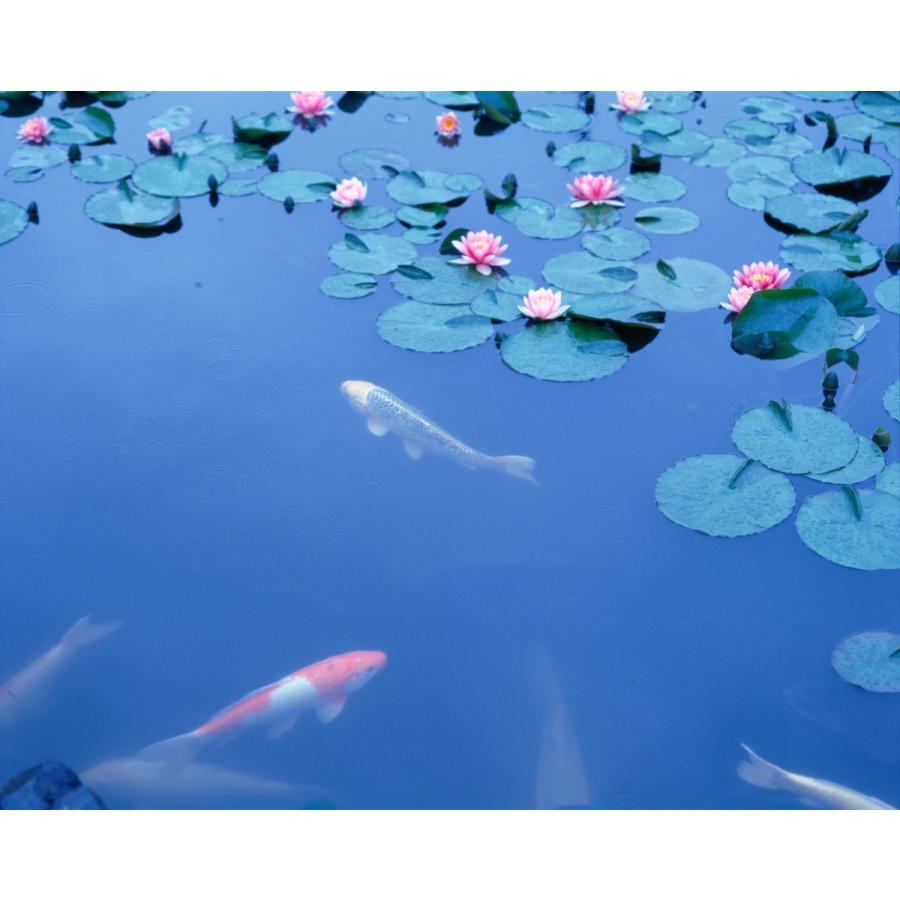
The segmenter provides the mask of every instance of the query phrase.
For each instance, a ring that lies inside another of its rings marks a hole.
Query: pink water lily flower
[[[727,300],[719,305],[725,309],[738,314],[742,311],[752,296],[755,292],[752,287],[745,286],[732,288],[729,292]]]
[[[787,281],[791,274],[788,268],[779,269],[778,265],[771,261],[767,262],[758,261],[743,266],[742,270],[735,270],[733,274],[733,281],[736,287],[749,287],[755,290],[776,289],[780,287]]]
[[[172,138],[168,129],[161,127],[147,133],[146,137],[153,150],[157,152],[164,152],[170,150],[172,145]]]
[[[436,116],[436,130],[438,135],[443,138],[454,138],[461,134],[461,129],[458,116],[453,112],[446,112]]]
[[[344,180],[337,184],[336,189],[330,193],[333,202],[336,206],[348,209],[363,203],[367,195],[367,185],[355,177]]]
[[[500,267],[509,264],[510,260],[500,255],[507,249],[508,245],[501,245],[502,237],[483,230],[478,233],[469,231],[462,240],[453,241],[452,244],[461,254],[460,258],[449,261],[454,264],[465,265],[474,265],[477,272],[483,275],[491,275],[493,267]]]
[[[611,176],[602,175],[584,174],[575,178],[573,184],[567,184],[568,189],[575,199],[570,206],[577,208],[592,205],[624,206],[623,201],[615,199],[623,193],[624,188],[618,185],[617,181]]]
[[[49,135],[54,129],[47,118],[38,116],[28,119],[18,128],[17,133],[18,139],[26,143],[39,144],[45,144],[49,139]]]
[[[288,108],[288,111],[307,118],[314,118],[322,116],[329,116],[333,114],[332,106],[335,101],[323,91],[300,91],[291,93],[292,106]]]
[[[643,91],[616,91],[617,95],[618,103],[610,105],[610,108],[619,110],[626,114],[632,114],[645,111],[650,108],[650,103]]]
[[[546,288],[542,288],[535,290],[530,290],[523,300],[523,305],[516,308],[529,318],[548,321],[563,316],[571,306],[563,305],[561,292],[555,292]]]

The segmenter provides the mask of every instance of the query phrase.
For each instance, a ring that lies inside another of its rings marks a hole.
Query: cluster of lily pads
[[[856,433],[850,424],[832,412],[810,406],[771,401],[767,406],[750,409],[737,418],[730,435],[741,456],[725,453],[703,454],[683,459],[665,471],[657,481],[655,495],[660,511],[673,522],[708,535],[731,538],[759,533],[784,521],[796,507],[796,493],[788,475],[803,475],[817,482],[839,486],[836,490],[809,496],[800,506],[794,523],[801,540],[812,550],[838,565],[867,570],[900,568],[900,462],[885,466],[883,451],[872,440]],[[894,418],[900,419],[900,413],[886,393],[885,407]],[[855,487],[874,478],[874,488]],[[900,382],[895,382],[896,390],[900,403]]]
[[[874,693],[900,693],[900,633],[884,630],[870,630],[851,635],[840,642],[832,652],[832,665],[841,678],[853,685]]]

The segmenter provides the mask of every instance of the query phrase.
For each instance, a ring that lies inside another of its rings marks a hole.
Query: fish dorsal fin
[[[375,420],[370,418],[367,423],[367,426],[370,433],[377,437],[383,436],[387,434],[388,428]]]
[[[273,739],[277,739],[285,734],[295,726],[298,720],[299,716],[294,716],[294,717],[282,720],[270,727],[268,731],[269,737]]]
[[[327,723],[333,721],[341,712],[346,702],[346,696],[342,696],[332,699],[320,705],[317,710],[317,716],[322,723]]]
[[[406,440],[404,443],[404,448],[408,456],[413,460],[418,460],[423,456],[424,450],[419,446]]]

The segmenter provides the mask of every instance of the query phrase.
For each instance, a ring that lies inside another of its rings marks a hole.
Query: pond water
[[[426,353],[398,348],[379,335],[378,315],[403,300],[391,278],[424,286],[421,274],[360,276],[378,285],[369,296],[343,300],[321,293],[320,282],[343,271],[328,259],[331,247],[372,257],[372,235],[404,235],[399,221],[345,243],[347,228],[325,202],[285,204],[259,194],[181,199],[181,229],[142,238],[91,221],[84,201],[109,185],[78,181],[66,160],[31,181],[3,177],[0,197],[24,208],[34,200],[40,221],[0,248],[0,566],[0,681],[14,676],[56,644],[77,619],[123,624],[112,634],[69,652],[35,698],[8,695],[0,752],[0,782],[46,758],[66,761],[113,807],[525,808],[539,806],[618,808],[794,808],[799,798],[746,783],[735,774],[744,744],[779,765],[900,804],[900,694],[869,692],[842,679],[830,663],[833,648],[856,631],[900,631],[897,569],[840,566],[806,546],[794,523],[805,498],[841,488],[791,474],[797,505],[760,533],[729,538],[704,535],[661,515],[654,494],[658,476],[681,459],[704,453],[734,453],[731,425],[746,410],[781,400],[821,408],[824,346],[781,360],[734,352],[731,320],[706,297],[695,312],[668,309],[659,335],[604,378],[568,382],[529,377],[506,365],[493,337],[460,352]],[[897,125],[864,115],[856,102],[781,94],[761,112],[740,93],[657,99],[655,128],[680,130],[648,137],[608,108],[616,94],[597,92],[593,115],[578,114],[579,94],[516,94],[521,111],[552,105],[488,136],[473,133],[473,112],[460,110],[461,140],[448,147],[433,135],[439,106],[421,96],[371,96],[312,131],[299,125],[275,147],[280,171],[303,170],[367,181],[367,205],[399,210],[385,177],[342,169],[338,158],[357,148],[383,148],[406,157],[412,170],[475,174],[497,196],[507,173],[517,176],[517,195],[566,206],[573,173],[547,153],[586,137],[622,149],[607,172],[624,180],[632,143],[663,150],[660,171],[685,185],[677,200],[626,200],[618,226],[650,240],[645,254],[604,264],[629,269],[683,258],[707,262],[729,274],[747,262],[775,260],[793,270],[789,288],[805,273],[761,212],[729,201],[730,170],[670,154],[675,136],[692,130],[717,139],[723,159],[774,159],[779,178],[797,155],[822,149],[828,124],[802,115],[823,111],[838,121],[837,147],[861,152],[865,128],[876,131],[868,155],[890,168],[890,182],[858,205],[868,212],[857,233],[881,255],[897,240]],[[254,728],[182,762],[146,763],[139,776],[99,764],[132,759],[141,748],[194,729],[245,694],[326,657],[357,649],[383,651],[388,664],[326,725],[308,713],[280,738]],[[539,485],[495,471],[473,471],[433,452],[412,460],[395,434],[375,438],[339,388],[348,379],[380,385],[479,452],[532,456]],[[898,375],[898,317],[874,298],[890,271],[876,255],[877,268],[853,278],[877,313],[877,326],[858,343],[858,377],[841,361],[835,412],[865,438],[882,426],[894,439],[883,460],[896,465],[899,432],[881,397]],[[146,95],[111,108],[115,144],[80,146],[83,159],[107,152],[147,161],[148,121],[175,107],[189,108],[174,135],[231,134],[231,118],[284,110],[288,94],[171,94]],[[444,213],[436,242],[415,244],[406,265],[441,264],[441,240],[458,227],[502,234],[510,273],[546,286],[541,270],[550,258],[581,250],[584,233],[543,240],[487,209],[481,188]],[[754,169],[739,197],[813,190],[796,177],[786,188]],[[649,207],[677,207],[697,214],[699,228],[660,234],[671,214],[639,217]],[[23,115],[0,116],[0,141],[12,155]],[[890,501],[881,537],[896,534],[900,512]],[[31,114],[61,117],[58,92]],[[233,177],[256,179],[271,173],[259,165]],[[498,335],[522,332],[519,321],[493,327]],[[249,775],[298,788],[240,780]]]

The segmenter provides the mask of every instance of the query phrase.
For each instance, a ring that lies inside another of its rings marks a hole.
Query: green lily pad
[[[115,134],[115,124],[113,118],[107,110],[94,106],[89,106],[74,113],[68,113],[51,120],[55,130],[52,134],[52,139],[55,143],[67,145],[74,144],[95,144],[109,142]]]
[[[778,135],[779,129],[773,125],[754,119],[741,119],[731,121],[724,126],[724,132],[733,138],[742,142],[747,143],[753,140],[768,140]]]
[[[349,175],[358,177],[364,180],[388,180],[398,173],[410,169],[409,160],[401,154],[394,151],[378,148],[359,148],[346,152],[340,156],[338,162],[342,169]]]
[[[218,192],[220,196],[227,197],[235,197],[248,196],[258,192],[258,180],[250,178],[230,178],[222,184],[218,186]]]
[[[746,146],[729,138],[713,138],[709,148],[691,159],[692,164],[704,167],[726,167],[744,157],[748,152]]]
[[[691,92],[681,91],[674,92],[656,91],[652,91],[647,94],[652,108],[661,112],[672,113],[681,113],[686,112],[692,109],[694,104],[694,100]]]
[[[875,298],[880,305],[886,310],[895,314],[900,314],[900,275],[892,275],[880,282],[876,287],[874,292]]]
[[[545,132],[564,133],[582,131],[590,125],[590,116],[577,107],[569,107],[551,104],[534,106],[526,111],[521,116],[522,123],[534,130]]]
[[[165,128],[171,132],[187,127],[190,123],[191,108],[181,105],[176,105],[149,119],[147,123],[149,128],[153,130],[163,128]]]
[[[147,230],[153,230],[164,227],[178,216],[180,209],[178,200],[170,197],[161,197],[131,189],[126,182],[121,182],[118,186],[106,188],[95,193],[88,197],[85,203],[85,213],[96,222],[112,227]]]
[[[215,133],[201,132],[179,138],[173,144],[173,155],[180,155],[192,156],[205,153],[217,146],[227,146],[233,143],[232,138],[223,134]]]
[[[438,204],[428,208],[403,206],[396,211],[396,219],[406,225],[411,227],[428,228],[437,226],[445,220],[448,213],[447,208]]]
[[[851,495],[856,489],[846,488],[809,497],[801,506],[796,517],[796,528],[801,539],[810,549],[832,562],[847,567],[865,570],[894,569],[900,568],[900,498],[878,490],[861,490],[855,493],[859,504],[859,517]]]
[[[891,494],[900,498],[900,462],[894,462],[884,468],[880,474],[876,477],[876,489]]]
[[[503,340],[500,349],[502,360],[513,370],[537,379],[560,382],[574,382],[598,379],[613,374],[627,362],[628,354],[626,345],[618,339],[613,331],[599,324],[590,321],[558,320],[549,322],[531,322],[520,331]]]
[[[522,234],[531,237],[547,239],[564,239],[574,236],[583,230],[585,223],[580,211],[567,205],[556,207],[545,201],[533,198],[522,197],[514,200],[500,201],[495,210],[496,214],[506,221],[512,222]]]
[[[260,194],[282,204],[288,196],[296,203],[312,203],[327,199],[336,186],[333,177],[323,172],[303,170],[286,170],[268,174],[260,180],[258,188]]]
[[[646,150],[653,153],[660,153],[665,156],[684,157],[696,157],[710,149],[712,142],[711,138],[702,132],[686,129],[671,135],[661,135],[650,131],[643,133],[642,142]]]
[[[4,175],[12,181],[16,183],[26,183],[38,180],[44,176],[45,172],[43,169],[28,167],[15,167],[5,171]]]
[[[627,199],[642,202],[663,202],[677,200],[684,196],[687,191],[685,184],[678,179],[670,175],[644,172],[630,174],[623,184],[625,190],[624,195]]]
[[[831,662],[838,675],[846,681],[871,692],[882,693],[900,693],[900,633],[888,631],[871,630],[853,634],[841,641],[832,652]]]
[[[792,168],[797,177],[814,187],[817,191],[853,200],[863,200],[871,198],[884,188],[891,176],[891,167],[879,157],[860,151],[834,147],[828,150],[805,153],[792,161]]]
[[[763,211],[771,199],[790,194],[790,189],[770,180],[760,179],[751,181],[735,182],[729,185],[726,192],[728,199],[736,205],[751,210]]]
[[[789,161],[773,157],[760,156],[741,159],[729,165],[726,173],[730,180],[737,182],[743,182],[759,180],[768,180],[790,188],[800,181],[792,169]]]
[[[138,165],[134,171],[132,178],[136,186],[146,193],[161,197],[190,197],[208,194],[210,190],[209,181],[210,175],[220,183],[227,179],[228,171],[222,163],[210,158],[198,156],[160,156],[146,161]]]
[[[320,290],[327,296],[340,299],[354,299],[371,295],[377,288],[377,282],[373,277],[352,273],[343,273],[326,277],[320,284]]]
[[[626,228],[614,227],[602,231],[594,232],[584,235],[581,240],[581,246],[594,255],[604,260],[630,260],[638,258],[650,250],[651,244],[649,240],[639,233]]]
[[[580,140],[557,148],[553,154],[553,162],[558,166],[567,168],[575,174],[581,174],[590,173],[595,174],[606,173],[624,164],[627,158],[626,151],[617,146],[601,141]]]
[[[371,234],[362,238],[348,235],[344,240],[333,245],[329,251],[329,259],[336,265],[349,272],[379,275],[395,271],[399,266],[412,264],[418,259],[415,247],[403,238],[385,235]]]
[[[793,286],[813,290],[830,302],[841,316],[866,317],[875,310],[866,307],[868,303],[865,293],[854,280],[839,272],[831,272],[819,271],[806,274],[800,277]]]
[[[653,301],[668,310],[682,312],[691,312],[718,306],[727,295],[732,283],[730,276],[720,268],[704,261],[687,258],[674,258],[665,261],[676,277],[672,279],[661,273],[656,265],[637,264],[638,277],[631,293]]]
[[[755,292],[739,315],[732,321],[732,346],[736,351],[765,359],[783,359],[802,353],[820,354],[832,346],[839,316],[833,305],[813,290],[794,287],[780,290],[763,290]]]
[[[293,123],[291,119],[282,114],[273,112],[266,115],[252,114],[232,120],[233,132],[235,140],[242,143],[257,144],[264,147],[270,147],[283,141],[290,135],[293,129]]]
[[[752,152],[764,155],[789,159],[796,157],[813,149],[813,145],[807,138],[800,134],[780,131],[777,135],[771,138],[748,137],[745,143]]]
[[[577,251],[550,258],[543,267],[543,276],[545,280],[563,290],[586,294],[603,292],[614,293],[625,291],[631,286],[637,276],[636,270],[617,261],[604,260],[587,251]]]
[[[634,222],[639,228],[652,233],[663,234],[682,234],[698,229],[701,220],[697,214],[689,210],[677,207],[654,207],[644,209],[635,215]]]
[[[847,217],[857,211],[858,207],[852,202],[835,197],[816,193],[789,193],[783,196],[769,196],[764,207],[767,221],[774,226],[790,233],[803,232],[818,234],[827,232],[844,222]]]
[[[585,295],[570,293],[565,295],[565,302],[571,305],[570,315],[637,328],[659,330],[665,322],[665,311],[661,306],[646,299],[628,294],[597,294]]]
[[[414,244],[421,245],[433,244],[439,240],[442,236],[440,230],[424,227],[410,227],[403,234],[404,238]]]
[[[732,429],[732,440],[740,451],[750,458],[758,460],[771,469],[789,474],[827,473],[843,467],[852,461],[858,451],[858,438],[851,426],[841,418],[820,408],[803,405],[793,404],[789,406],[791,423],[790,429],[782,415],[770,405],[751,409],[739,416]]]
[[[10,242],[25,230],[28,223],[28,216],[25,210],[13,202],[0,199],[0,245]]]
[[[858,109],[865,114],[880,121],[896,125],[900,124],[900,92],[892,91],[863,91],[856,96],[855,103]]]
[[[470,305],[471,311],[475,314],[499,322],[510,322],[522,317],[522,313],[517,309],[523,302],[522,296],[515,295],[497,290],[486,290],[474,298]]]
[[[73,163],[71,167],[71,174],[80,180],[91,183],[106,183],[117,182],[124,178],[128,178],[134,170],[135,162],[127,156],[112,154],[100,154],[92,157],[85,157]]]
[[[789,91],[788,93],[794,96],[809,100],[823,102],[834,102],[851,99],[856,95],[857,91]]]
[[[204,155],[217,160],[225,165],[230,173],[250,171],[263,165],[267,157],[267,150],[263,147],[254,144],[235,142],[229,142],[211,146],[204,151]]]
[[[378,333],[383,339],[397,347],[422,352],[451,352],[467,349],[481,344],[493,335],[493,329],[490,319],[473,313],[468,305],[436,305],[405,301],[383,310],[377,320]]]
[[[672,135],[682,130],[683,125],[680,120],[657,109],[650,108],[648,111],[619,116],[619,126],[629,134],[640,136],[645,132],[651,131],[664,136]]]
[[[868,438],[858,435],[858,452],[851,462],[842,468],[829,472],[817,474],[809,474],[809,477],[817,481],[830,484],[847,485],[855,484],[865,481],[878,475],[884,467],[884,453]]]
[[[655,498],[661,513],[677,524],[705,534],[720,537],[739,537],[761,532],[783,521],[794,510],[796,495],[790,481],[786,476],[769,470],[760,464],[731,454],[709,453],[683,459],[662,473],[656,483]]]
[[[833,232],[828,235],[814,235],[800,234],[788,236],[782,243],[779,253],[785,262],[805,271],[829,271],[840,270],[846,273],[863,273],[876,269],[882,259],[879,249],[853,233],[847,232]]]
[[[791,103],[777,98],[765,97],[748,97],[741,102],[741,108],[743,112],[761,121],[777,125],[788,124],[794,121],[802,115],[801,111]]]
[[[482,179],[475,174],[451,174],[437,171],[425,170],[417,171],[407,170],[401,172],[390,180],[387,187],[387,193],[396,201],[407,206],[416,206],[434,204],[448,204],[463,200],[475,191],[480,190],[483,184]]]
[[[442,305],[457,305],[470,303],[485,290],[497,288],[499,284],[507,280],[494,276],[484,276],[474,271],[474,267],[453,264],[444,257],[428,257],[416,261],[416,266],[433,277],[429,279],[421,279],[409,278],[401,272],[395,273],[391,279],[391,284],[398,293],[410,299],[423,303]]]
[[[371,206],[363,204],[340,212],[339,219],[343,226],[359,230],[376,230],[386,227],[395,221],[394,211],[389,208],[380,206]]]
[[[463,110],[473,109],[479,106],[479,101],[474,92],[464,91],[426,91],[422,93],[426,99],[438,105],[452,109]]]
[[[847,114],[834,118],[839,134],[847,139],[862,142],[870,139],[872,143],[887,143],[895,139],[900,132],[897,126],[888,124],[861,113]]]
[[[882,396],[883,405],[888,414],[897,421],[900,422],[900,380],[896,380],[887,386]]]
[[[42,145],[20,147],[12,153],[9,163],[10,167],[15,169],[22,168],[31,168],[45,170],[65,163],[68,159],[67,150],[63,147],[57,145],[48,144]]]

